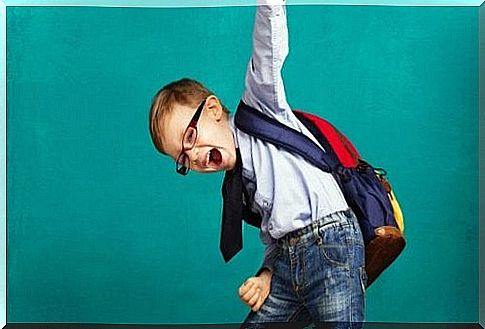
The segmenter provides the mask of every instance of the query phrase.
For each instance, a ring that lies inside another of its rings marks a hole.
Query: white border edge
[[[0,117],[0,141],[1,145],[0,150],[1,167],[0,180],[1,191],[0,198],[0,216],[2,217],[0,221],[0,244],[1,254],[0,258],[2,265],[0,265],[0,313],[0,328],[6,326],[7,308],[6,300],[7,296],[7,283],[6,279],[7,273],[7,261],[6,238],[7,231],[6,218],[7,220],[6,211],[6,137],[6,82],[6,56],[6,5],[3,0],[0,0],[0,45],[1,49],[0,54],[0,77],[2,77],[0,92],[0,105],[2,109]]]
[[[4,2],[6,6],[51,7],[105,7],[128,8],[188,8],[195,7],[202,8],[225,7],[238,7],[253,6],[257,5],[255,1],[247,0],[239,0],[239,4],[229,0],[209,0],[204,4],[183,4],[174,0],[164,1],[165,4],[152,5],[144,4],[133,5],[123,4],[125,2],[129,2],[129,0],[123,0],[118,4],[114,4],[115,0],[101,0],[83,1],[77,4],[75,0],[63,0],[68,3],[46,1],[42,3],[43,0],[0,0],[0,2]],[[428,0],[430,3],[407,3],[391,2],[386,3],[367,1],[363,0],[360,4],[359,2],[344,3],[345,0],[338,1],[310,0],[305,0],[300,2],[287,3],[287,6],[300,5],[331,5],[354,6],[401,6],[406,7],[410,6],[415,7],[451,7],[455,6],[464,7],[480,7],[485,1],[485,0],[468,0],[467,3],[460,3],[460,0],[455,3],[432,3],[434,0]],[[192,0],[186,2],[194,2]]]
[[[7,282],[6,278],[7,270],[7,257],[6,240],[7,226],[6,222],[7,218],[6,213],[6,161],[6,117],[7,113],[6,100],[6,85],[7,81],[6,72],[7,67],[6,60],[6,6],[56,6],[60,7],[71,6],[94,7],[130,7],[166,8],[195,7],[191,5],[168,5],[150,6],[144,5],[124,6],[96,4],[9,4],[1,0],[0,1],[0,75],[3,79],[0,89],[0,105],[3,110],[0,116],[0,140],[1,144],[0,151],[1,166],[0,181],[1,188],[0,203],[0,215],[3,220],[0,220],[0,248],[2,249],[0,259],[2,263],[0,267],[0,328],[6,327],[7,308],[6,300],[7,296]],[[331,3],[325,3],[325,5],[360,5],[393,6],[475,6],[480,7],[485,1],[485,0],[478,4],[378,4],[353,4]],[[196,6],[199,7],[222,7],[249,6],[252,4],[233,4],[225,4],[221,5],[214,5]],[[300,3],[297,5],[317,5],[320,3]],[[480,311],[479,318],[481,324],[484,320]]]

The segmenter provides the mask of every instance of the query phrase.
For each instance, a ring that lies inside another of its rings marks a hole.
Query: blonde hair
[[[162,123],[166,116],[172,112],[175,104],[177,104],[194,108],[199,105],[202,100],[214,94],[200,83],[192,79],[186,78],[182,78],[182,79],[169,83],[159,90],[153,98],[150,109],[149,120],[149,128],[152,141],[158,151],[165,155],[167,153],[164,151],[161,127]],[[224,111],[227,113],[229,112],[225,106],[221,104]]]

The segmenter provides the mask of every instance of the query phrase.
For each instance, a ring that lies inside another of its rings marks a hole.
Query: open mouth
[[[220,151],[215,148],[213,148],[208,152],[207,157],[207,162],[206,162],[208,166],[219,166],[222,162],[222,155]]]

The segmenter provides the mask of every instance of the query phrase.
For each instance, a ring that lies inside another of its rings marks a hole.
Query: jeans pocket
[[[349,267],[351,262],[352,234],[353,226],[346,224],[331,224],[329,225],[324,225],[318,229],[319,238],[319,248],[324,259],[332,265],[343,267]]]

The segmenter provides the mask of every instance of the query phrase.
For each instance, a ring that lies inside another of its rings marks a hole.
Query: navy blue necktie
[[[221,232],[220,247],[224,260],[227,262],[242,249],[242,229],[243,207],[243,194],[242,171],[242,163],[239,149],[236,149],[236,163],[234,168],[230,171],[226,171],[222,186],[223,206],[222,223]]]

